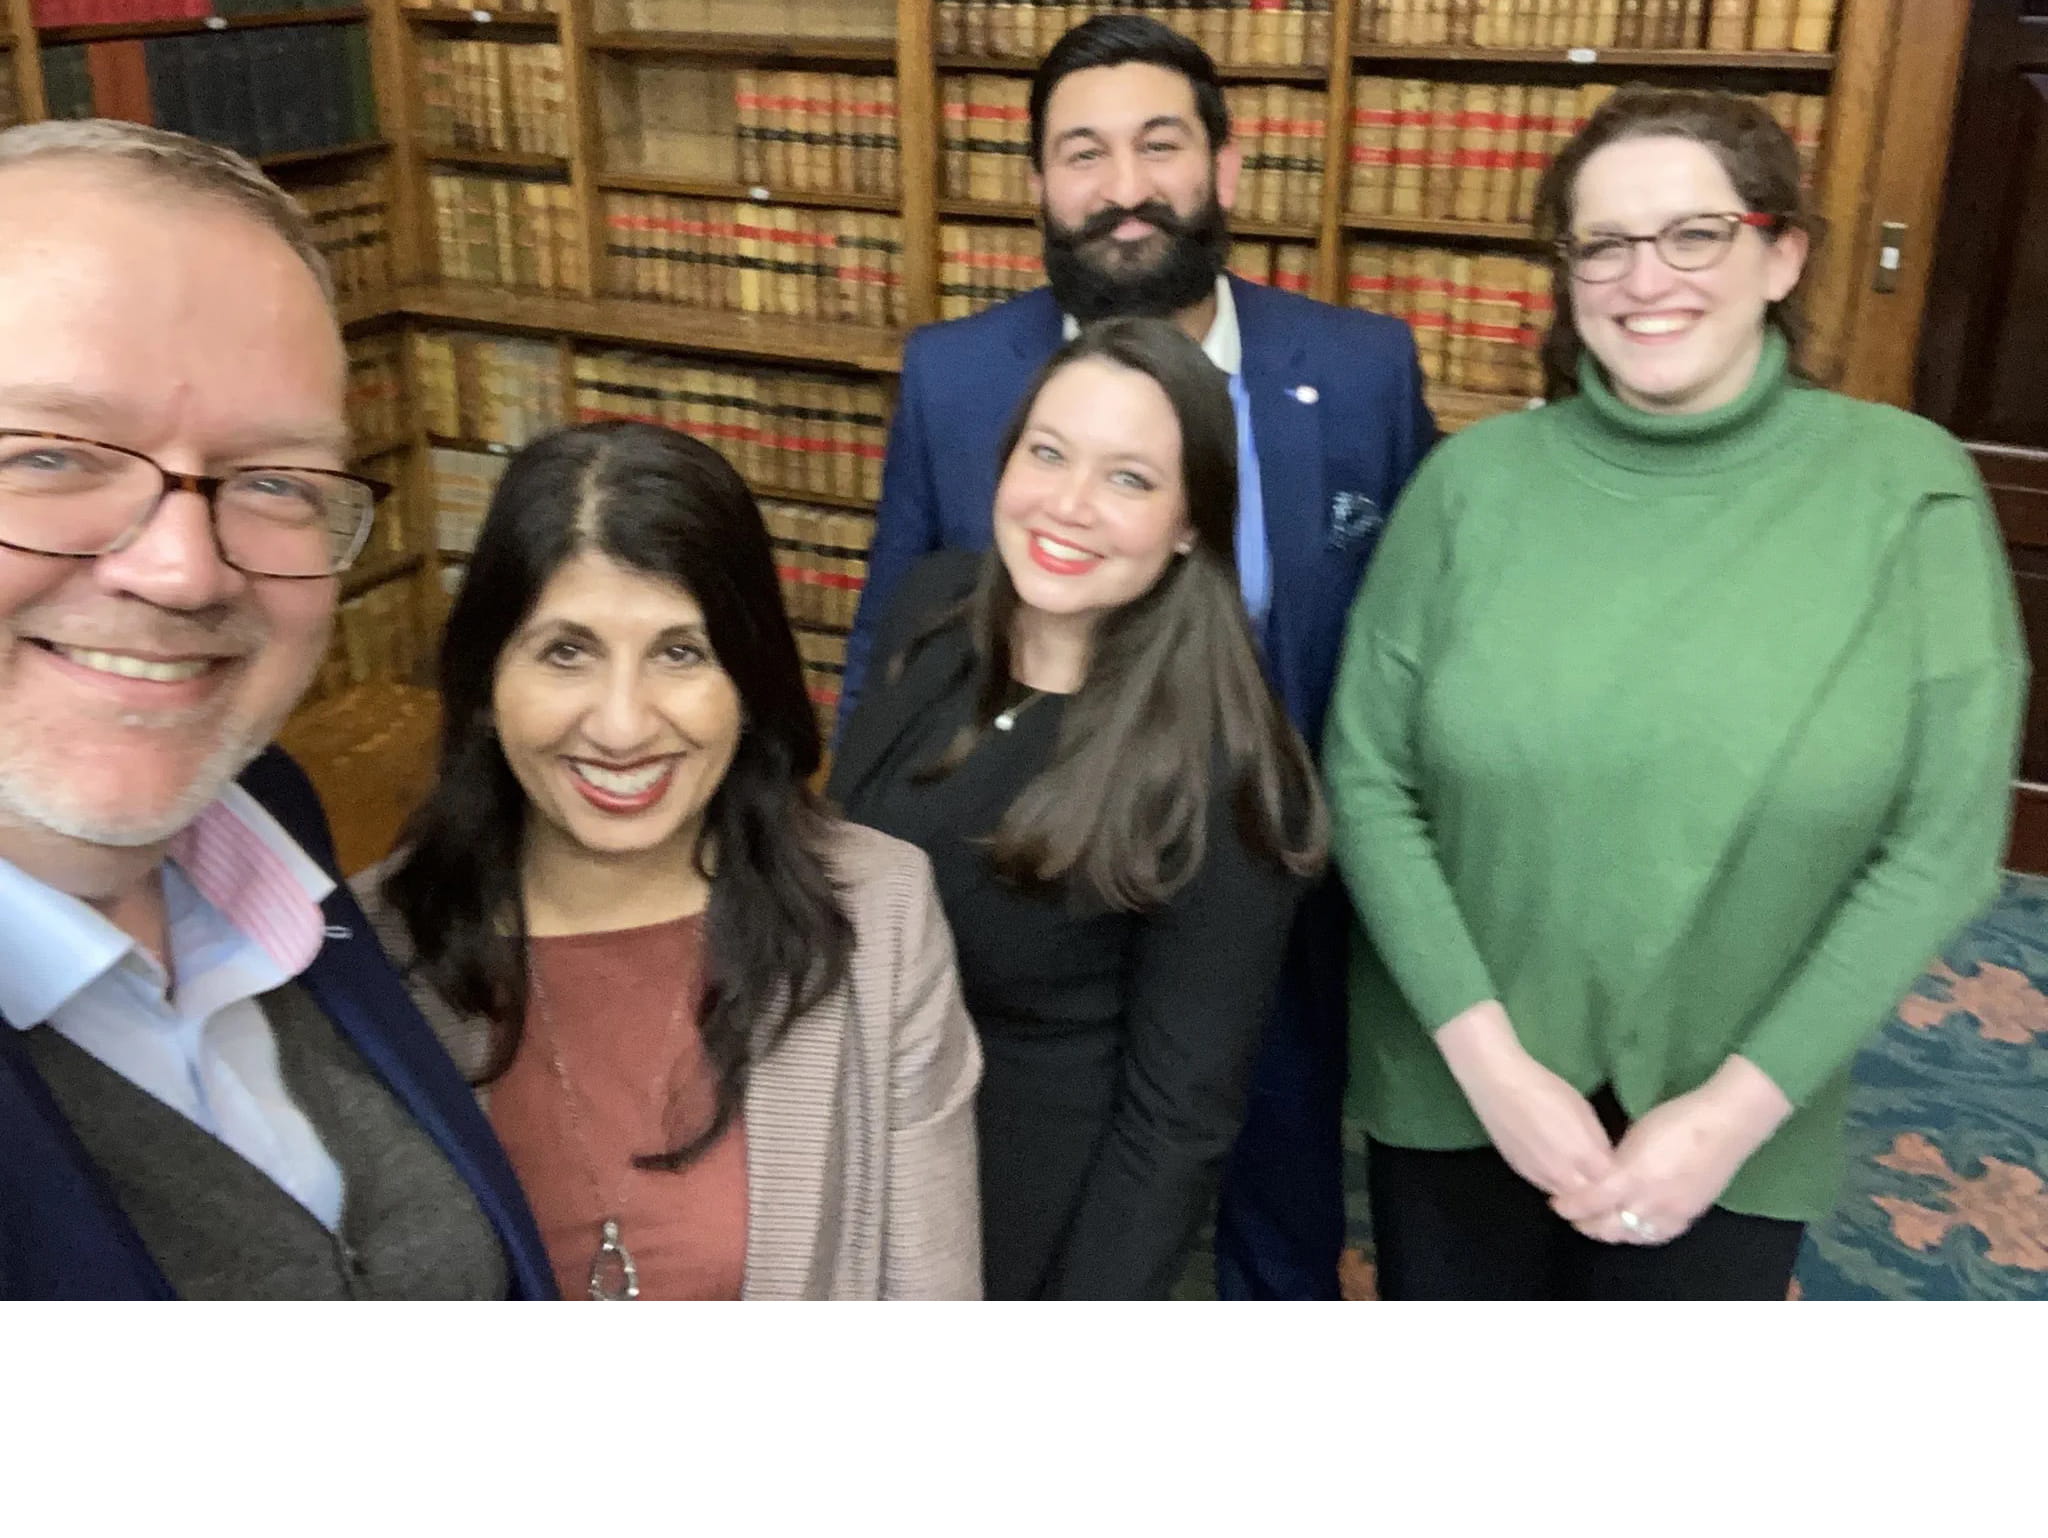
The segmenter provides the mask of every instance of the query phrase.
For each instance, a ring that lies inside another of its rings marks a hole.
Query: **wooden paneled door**
[[[2013,563],[2033,667],[2033,684],[2022,751],[2011,861],[2016,868],[2048,873],[2048,0],[1975,0],[1965,55],[1934,268],[1921,336],[1913,405],[1969,442],[1990,488]]]

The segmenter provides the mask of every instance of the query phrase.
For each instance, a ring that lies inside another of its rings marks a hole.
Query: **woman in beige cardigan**
[[[564,1295],[600,1298],[898,1298],[979,1296],[980,1241],[972,1109],[981,1063],[926,859],[909,845],[829,819],[806,786],[821,761],[819,737],[760,514],[741,480],[717,453],[678,432],[640,424],[603,422],[549,434],[514,457],[499,485],[448,622],[440,664],[444,715],[438,782],[370,894],[372,916],[458,1060],[472,1072],[540,1223]]]

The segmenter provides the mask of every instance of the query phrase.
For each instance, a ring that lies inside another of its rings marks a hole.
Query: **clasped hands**
[[[1731,1056],[1702,1086],[1658,1105],[1630,1126],[1618,1143],[1611,1142],[1589,1102],[1568,1082],[1536,1061],[1520,1044],[1501,1004],[1488,1000],[1461,1013],[1437,1032],[1438,1046],[1498,1152],[1517,1173],[1551,1197],[1551,1209],[1588,1237],[1604,1243],[1664,1244],[1684,1233],[1718,1197],[1743,1164],[1790,1113],[1790,1102],[1765,1074],[1741,1056]]]

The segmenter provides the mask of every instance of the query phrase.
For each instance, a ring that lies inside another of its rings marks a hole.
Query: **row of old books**
[[[415,534],[404,489],[406,483],[405,464],[402,448],[390,448],[374,456],[356,461],[354,468],[393,487],[393,492],[378,503],[369,535],[354,567],[359,572],[374,570],[379,563],[413,551]]]
[[[1141,0],[1137,3],[1088,3],[1084,0],[938,0],[934,46],[940,56],[1001,59],[1038,59],[1068,30],[1095,14],[1111,10],[1150,14],[1200,43],[1218,63],[1233,66],[1297,66],[1326,64],[1331,46],[1331,0]]]
[[[314,243],[327,262],[339,298],[382,293],[390,289],[392,276],[387,184],[381,174],[371,173],[295,187],[293,194],[312,221]]]
[[[796,638],[807,688],[823,738],[829,742],[835,726],[843,690],[846,654],[846,637],[830,631],[798,628]]]
[[[461,556],[473,550],[492,496],[506,464],[506,455],[438,446],[428,451],[428,481],[433,501],[433,524],[437,549],[442,553]]]
[[[850,631],[865,578],[874,522],[873,515],[770,498],[759,505],[773,547],[789,617],[796,625]]]
[[[385,583],[341,603],[328,651],[306,696],[306,704],[336,698],[353,686],[378,682],[413,683],[426,658],[415,620],[414,585],[404,582]]]
[[[1317,252],[1313,246],[1297,243],[1238,240],[1231,243],[1227,260],[1228,270],[1246,280],[1305,295],[1312,290]]]
[[[560,44],[550,43],[501,43],[467,39],[421,38],[417,50],[422,139],[427,145],[462,150],[506,151],[568,157],[570,139]]]
[[[573,189],[566,183],[434,172],[427,179],[433,209],[437,271],[443,280],[540,291],[577,292],[583,288],[584,237]]]
[[[716,67],[636,58],[607,60],[598,77],[606,168],[704,182],[734,183],[778,191],[894,196],[899,185],[899,152],[896,83],[890,75]]]
[[[518,448],[559,425],[566,419],[560,350],[554,342],[474,333],[432,330],[413,333],[412,352],[421,426],[433,438],[479,441],[492,446]]]
[[[1324,157],[1326,92],[1280,84],[1227,87],[1226,96],[1234,138],[1244,152],[1236,203],[1238,217],[1272,223],[1316,224],[1320,216]],[[1025,204],[1029,197],[1029,80],[974,74],[941,79],[942,185],[946,196],[993,205]]]
[[[557,0],[487,0],[481,4],[465,4],[454,8],[473,13],[480,11],[489,15],[522,14],[558,14],[561,8]],[[449,9],[448,0],[400,0],[401,8],[418,10],[435,9]]]
[[[1356,22],[1358,43],[1400,46],[1464,46],[1485,48],[1578,47],[1673,50],[1826,52],[1830,47],[1839,0],[1361,0]]]
[[[887,387],[875,381],[762,368],[706,367],[686,359],[618,350],[580,351],[574,361],[577,420],[623,417],[657,422],[681,429],[720,450],[759,494],[828,496],[872,504],[879,496],[889,403]]]
[[[876,326],[903,324],[901,219],[893,215],[652,195],[610,194],[605,198],[605,289],[615,295],[671,301],[706,308]]]
[[[1036,227],[945,223],[940,228],[939,318],[952,319],[969,315],[1043,285],[1042,238]]]
[[[359,455],[366,446],[395,443],[409,433],[399,339],[395,333],[387,332],[351,338],[347,346],[346,415],[352,441]]]
[[[596,0],[595,25],[599,31],[658,31],[772,38],[888,40],[896,36],[896,0]]]
[[[1537,186],[1550,161],[1616,87],[1602,82],[1560,87],[1447,80],[1396,79],[1374,76],[1355,80],[1345,209],[1351,214],[1473,223],[1527,222],[1532,216]],[[1821,137],[1826,97],[1778,91],[1759,99],[1792,137],[1810,180]]]
[[[742,69],[733,74],[733,94],[736,122],[736,176],[741,183],[781,190],[894,195],[899,177],[897,86],[893,76]]]
[[[54,118],[112,117],[174,130],[260,157],[333,147],[376,137],[378,129],[367,29],[360,24],[280,27],[50,46],[42,51],[48,114]]]
[[[1520,256],[1402,245],[1359,243],[1351,247],[1347,260],[1347,303],[1404,320],[1413,330],[1424,376],[1431,383],[1480,394],[1534,396],[1542,390],[1538,348],[1552,316],[1550,273],[1547,264]]]

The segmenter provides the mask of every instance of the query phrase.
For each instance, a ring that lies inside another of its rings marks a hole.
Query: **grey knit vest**
[[[180,1297],[211,1299],[477,1299],[506,1297],[509,1277],[500,1242],[469,1189],[428,1137],[301,988],[288,984],[258,1001],[273,1029],[286,1087],[342,1170],[345,1197],[339,1232],[333,1233],[264,1173],[180,1114],[47,1027],[23,1033],[30,1057],[148,1250]]]

